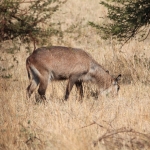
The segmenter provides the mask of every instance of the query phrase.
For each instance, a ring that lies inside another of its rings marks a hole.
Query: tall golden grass
[[[99,17],[106,15],[106,10],[100,6],[98,0],[94,1],[87,0],[83,1],[78,1],[68,0],[53,17],[52,21],[61,23],[61,29],[64,33],[62,38],[53,37],[49,41],[54,45],[60,45],[83,48],[84,50],[88,52],[105,68],[109,70],[112,75],[122,74],[121,87],[118,97],[113,98],[108,96],[106,97],[97,97],[96,86],[89,83],[84,85],[84,96],[83,103],[76,102],[77,94],[75,87],[72,91],[69,100],[63,104],[62,100],[64,95],[67,82],[54,82],[50,84],[47,90],[47,95],[48,103],[45,105],[41,103],[37,104],[36,105],[34,93],[29,101],[26,97],[26,88],[29,83],[27,76],[25,65],[25,60],[29,54],[25,53],[25,46],[20,47],[21,51],[14,54],[10,54],[3,52],[10,48],[11,44],[5,43],[1,46],[0,67],[1,65],[0,92],[0,150],[42,150],[40,149],[47,150],[71,150],[112,150],[116,149],[121,150],[137,149],[142,150],[150,149],[150,88],[149,83],[150,79],[149,75],[150,65],[149,59],[150,55],[149,51],[150,45],[148,41],[140,42],[134,40],[127,44],[120,50],[120,46],[112,41],[102,41],[96,30],[87,25],[87,21],[95,21],[99,22]]]

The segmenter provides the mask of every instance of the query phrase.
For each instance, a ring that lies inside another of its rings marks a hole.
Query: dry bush
[[[98,5],[99,1],[98,0],[94,2],[87,0],[83,2],[70,0],[61,8],[59,13],[54,16],[53,21],[59,21],[62,25],[61,27],[64,34],[62,38],[52,38],[51,41],[54,45],[62,45],[82,48],[88,52],[105,68],[110,71],[110,74],[114,75],[122,74],[121,87],[118,97],[113,98],[108,96],[102,97],[97,95],[97,87],[89,83],[84,85],[84,96],[83,103],[79,103],[76,98],[78,98],[76,88],[72,90],[68,101],[64,103],[62,102],[64,95],[67,82],[54,82],[49,85],[46,95],[48,99],[48,103],[45,105],[41,103],[35,103],[35,94],[33,94],[30,100],[27,100],[26,95],[26,88],[29,83],[27,76],[25,65],[25,60],[29,54],[26,53],[24,45],[20,47],[20,52],[15,51],[14,57],[10,54],[1,52],[0,71],[0,135],[0,149],[4,150],[8,150],[12,149],[17,150],[19,149],[24,150],[43,149],[47,150],[51,149],[56,150],[60,149],[65,150],[69,149],[74,150],[96,150],[100,149],[105,150],[112,150],[116,149],[121,150],[137,149],[141,150],[150,149],[150,126],[150,108],[149,65],[149,49],[150,47],[149,42],[143,42],[133,41],[127,44],[121,50],[119,45],[110,41],[105,41],[101,40],[96,31],[87,25],[87,21],[96,21],[100,14],[105,14],[106,11]],[[9,49],[10,44],[4,42],[3,50]],[[11,64],[14,67],[10,68]]]

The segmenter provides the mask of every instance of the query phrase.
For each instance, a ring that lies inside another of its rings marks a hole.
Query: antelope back
[[[57,79],[56,80],[62,77],[63,78],[70,78],[68,77],[72,74],[83,74],[87,73],[90,69],[90,66],[94,60],[92,58],[89,54],[84,51],[80,49],[69,48],[65,47],[55,47],[43,48],[45,47],[35,50],[27,59],[27,65],[33,66],[42,74],[47,71],[48,72],[53,74],[53,79]]]

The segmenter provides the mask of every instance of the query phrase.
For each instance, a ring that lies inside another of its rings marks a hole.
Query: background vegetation
[[[58,9],[50,18],[50,23],[55,25],[55,29],[61,34],[51,36],[47,38],[47,42],[42,44],[43,46],[52,45],[60,45],[81,48],[88,52],[103,66],[113,75],[122,74],[121,87],[118,97],[113,98],[108,96],[106,97],[97,97],[96,86],[89,83],[84,85],[84,95],[83,103],[76,102],[77,96],[75,87],[71,93],[69,101],[62,103],[66,85],[66,82],[56,82],[49,84],[46,95],[48,99],[47,105],[39,104],[35,104],[35,94],[28,101],[26,97],[26,88],[29,83],[27,76],[25,65],[25,60],[29,55],[28,50],[34,50],[34,44],[24,43],[17,39],[13,40],[9,40],[1,42],[0,49],[0,149],[7,150],[13,149],[16,150],[21,149],[25,150],[42,149],[48,150],[53,149],[55,150],[60,149],[64,150],[68,149],[77,150],[95,150],[99,149],[106,150],[116,149],[121,150],[137,149],[141,150],[150,149],[150,101],[149,72],[150,70],[149,35],[145,41],[140,42],[135,39],[129,42],[120,49],[120,45],[116,41],[111,38],[104,40],[99,36],[100,31],[90,26],[89,21],[99,24],[107,15],[108,9],[99,4],[99,0],[93,1],[89,0],[80,1],[69,0],[58,8]],[[26,7],[29,3],[24,3],[23,6]]]
[[[141,36],[141,40],[142,40],[146,39],[149,34],[150,15],[150,2],[146,0],[135,1],[127,0],[113,0],[108,2],[104,1],[103,1],[100,3],[108,9],[107,19],[109,19],[109,22],[104,22],[102,25],[102,23],[99,25],[92,22],[90,22],[90,25],[102,31],[101,37],[102,37],[105,39],[112,37],[120,41],[124,41],[124,43],[125,43],[131,39],[132,39],[138,34],[142,35]],[[106,18],[103,19],[106,20]]]
[[[60,5],[64,3],[63,1],[57,0],[46,0],[42,1],[38,0],[34,1],[30,0],[31,1],[17,0],[2,0],[0,3],[0,21],[1,19],[0,26],[0,42],[8,40],[12,40],[16,39],[19,40],[24,43],[28,43],[33,42],[35,46],[35,44],[39,44],[39,41],[42,45],[44,41],[46,43],[46,39],[51,36],[58,33],[58,30],[54,29],[54,23],[51,23],[50,19],[51,19],[52,14],[54,14],[58,9]]]

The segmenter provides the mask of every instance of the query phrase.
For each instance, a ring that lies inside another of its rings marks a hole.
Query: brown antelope
[[[120,79],[121,75],[120,76],[119,74],[117,78],[114,78],[86,52],[81,49],[72,48],[57,46],[54,46],[50,47],[44,47],[36,49],[27,59],[26,62],[26,66],[28,74],[28,76],[30,80],[30,84],[27,88],[27,93],[30,98],[31,95],[35,90],[38,85],[39,85],[38,92],[43,99],[46,99],[45,94],[47,87],[49,81],[58,80],[64,80],[68,79],[68,84],[66,89],[65,100],[67,100],[69,96],[71,90],[74,84],[75,84],[80,94],[80,98],[84,97],[83,96],[83,91],[82,82],[90,81],[95,83],[98,85],[100,92],[106,91],[111,92],[113,92],[113,94],[117,94],[119,89],[118,80]]]

